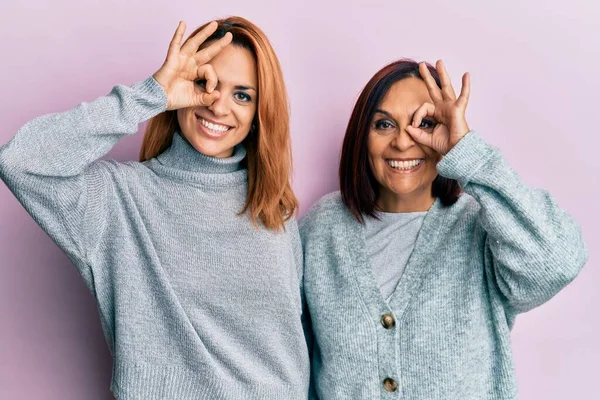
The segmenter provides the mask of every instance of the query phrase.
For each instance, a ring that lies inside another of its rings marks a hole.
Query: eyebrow
[[[252,86],[236,85],[234,88],[234,89],[239,90],[252,90],[256,92],[257,90]]]
[[[392,115],[388,112],[384,110],[380,109],[376,109],[375,112],[376,113],[380,113],[385,115],[392,119],[394,119]]]
[[[376,109],[374,113],[380,113],[385,115],[389,118],[395,121],[394,117],[391,114],[391,113],[382,109]],[[425,117],[422,119],[426,120],[430,120],[430,119],[437,122],[434,117]]]
[[[235,85],[234,88],[234,90],[242,90],[246,91],[248,90],[252,90],[258,93],[257,89],[254,87],[250,85]],[[221,83],[230,83],[228,82],[227,82],[219,80],[218,82]],[[206,79],[202,79],[205,81],[206,81]]]

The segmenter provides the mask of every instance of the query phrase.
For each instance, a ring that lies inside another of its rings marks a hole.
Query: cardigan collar
[[[429,274],[428,261],[433,257],[460,216],[458,209],[462,208],[467,202],[467,196],[461,196],[455,204],[449,207],[443,206],[437,198],[426,215],[404,272],[388,304],[382,296],[372,268],[366,256],[366,245],[365,226],[356,221],[350,213],[346,213],[349,219],[346,224],[347,250],[355,264],[354,270],[358,285],[371,315],[382,315],[392,310],[397,319],[401,318],[411,300],[419,289],[423,280]]]

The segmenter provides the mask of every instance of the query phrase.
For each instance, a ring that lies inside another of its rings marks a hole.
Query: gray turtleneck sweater
[[[276,233],[263,228],[256,231],[247,215],[238,215],[247,195],[247,171],[239,166],[246,153],[242,146],[237,146],[232,158],[220,159],[203,156],[176,133],[172,146],[161,155],[144,163],[132,162],[97,161],[122,137],[136,132],[139,124],[166,109],[166,94],[152,77],[130,87],[118,86],[108,95],[64,113],[43,116],[26,124],[11,141],[0,148],[0,177],[35,220],[66,253],[80,272],[97,301],[103,329],[114,359],[112,389],[118,399],[306,399],[309,376],[308,354],[302,323],[301,278],[301,249],[295,221],[288,222],[285,232]]]

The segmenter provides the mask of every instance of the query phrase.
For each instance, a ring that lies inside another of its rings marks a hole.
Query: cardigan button
[[[381,318],[381,323],[385,329],[390,329],[394,327],[395,325],[395,320],[392,314],[388,313],[386,314],[384,314]]]
[[[391,378],[388,377],[383,380],[383,386],[386,391],[390,392],[394,392],[397,390],[398,386],[396,382],[396,381]]]

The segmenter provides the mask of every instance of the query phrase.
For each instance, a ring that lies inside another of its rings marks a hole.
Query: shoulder
[[[314,204],[310,208],[299,223],[300,234],[303,237],[313,232],[330,230],[333,226],[338,226],[349,219],[353,218],[342,201],[340,191],[334,191],[322,197]]]
[[[292,215],[286,222],[285,220],[284,226],[283,233],[289,236],[293,240],[299,239],[299,232],[298,223],[294,215]]]
[[[480,211],[481,207],[477,200],[471,195],[463,191],[460,195],[458,200],[453,207],[453,212],[455,212],[466,216],[473,217],[477,215]]]
[[[84,172],[85,180],[89,189],[94,195],[103,196],[113,195],[117,192],[128,191],[133,187],[141,185],[146,186],[151,186],[155,183],[156,175],[143,163],[134,161],[124,162],[120,162],[113,160],[98,160],[89,165]]]
[[[312,223],[323,218],[327,219],[338,216],[342,212],[345,210],[345,206],[342,201],[340,191],[336,191],[325,195],[311,206],[300,222],[301,230],[304,225]]]
[[[453,227],[450,231],[455,232],[468,232],[475,233],[481,216],[481,207],[476,198],[466,192],[462,192],[456,202],[452,205],[443,207],[442,212],[450,214],[448,221],[452,221]]]

